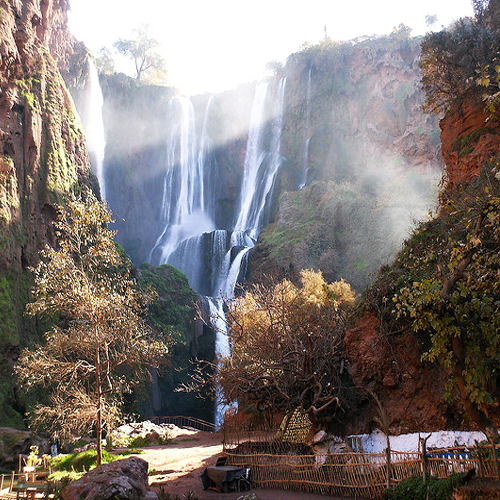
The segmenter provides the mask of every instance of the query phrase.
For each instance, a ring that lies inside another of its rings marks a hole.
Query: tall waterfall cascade
[[[233,299],[236,285],[243,277],[248,255],[262,228],[269,221],[271,200],[276,179],[282,160],[280,153],[286,79],[282,78],[273,96],[268,82],[261,82],[257,85],[250,118],[245,156],[239,191],[239,202],[232,217],[233,222],[230,227],[215,227],[216,213],[214,193],[210,188],[214,183],[216,165],[210,153],[213,146],[210,130],[210,114],[214,100],[213,96],[208,100],[198,141],[195,113],[190,99],[183,97],[174,97],[169,104],[166,120],[171,132],[166,146],[167,154],[161,211],[162,228],[149,257],[150,262],[155,265],[170,264],[180,269],[188,278],[191,287],[207,298],[216,335],[216,352],[219,357],[229,356],[230,345],[224,313],[224,300]],[[216,425],[222,425],[224,410],[220,393],[216,395]]]
[[[102,199],[106,199],[106,191],[104,169],[105,148],[106,144],[102,108],[103,110],[103,96],[97,69],[92,59],[88,57],[88,72],[89,76],[87,97],[82,115],[82,120],[87,140],[87,145],[91,161],[92,168],[99,182]]]

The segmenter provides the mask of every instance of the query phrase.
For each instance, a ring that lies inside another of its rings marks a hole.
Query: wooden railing
[[[191,427],[195,429],[207,432],[216,432],[217,430],[215,424],[196,418],[192,417],[178,416],[157,416],[148,418],[150,421],[158,425],[163,424],[171,424],[175,425],[179,427]]]
[[[0,477],[0,499],[27,498],[29,493],[31,499],[37,493],[46,493],[49,487],[47,480],[47,472],[43,472],[17,473],[13,472],[9,474],[2,474]]]

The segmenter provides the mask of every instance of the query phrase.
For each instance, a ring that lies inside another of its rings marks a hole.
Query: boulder
[[[62,491],[62,500],[157,500],[157,495],[153,492],[149,491],[148,478],[148,462],[138,457],[131,457],[129,458],[101,465],[89,472],[79,480],[70,484]]]

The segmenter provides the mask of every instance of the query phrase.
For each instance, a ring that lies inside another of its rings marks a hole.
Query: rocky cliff
[[[423,353],[429,349],[429,339],[424,336],[419,338],[410,329],[408,323],[397,320],[392,298],[403,287],[426,276],[424,270],[414,263],[423,252],[433,248],[445,232],[448,239],[454,230],[445,219],[447,202],[465,192],[474,184],[486,164],[489,172],[496,163],[500,154],[499,127],[498,118],[486,112],[484,103],[478,91],[470,90],[461,99],[457,99],[440,122],[443,160],[445,165],[441,195],[441,214],[424,226],[426,232],[419,231],[406,241],[393,264],[382,269],[374,283],[364,295],[361,313],[355,328],[347,332],[345,341],[350,373],[355,384],[366,397],[352,423],[356,431],[370,431],[370,422],[374,423],[379,416],[380,409],[370,393],[375,393],[380,401],[392,433],[429,431],[444,429],[477,429],[477,424],[465,414],[463,405],[455,399],[443,400],[450,374],[436,362],[430,363],[422,360]],[[471,211],[473,200],[480,200],[474,194],[468,197],[465,193],[460,206],[464,212]],[[495,402],[489,416],[498,424],[500,420]],[[488,189],[495,191],[494,178],[489,179]]]
[[[27,268],[35,264],[40,248],[54,240],[52,224],[56,213],[55,205],[63,200],[66,193],[80,190],[83,185],[92,185],[93,181],[82,128],[61,72],[67,70],[76,44],[66,27],[67,0],[0,0],[0,9],[0,342],[2,346],[1,379],[5,382],[1,396],[7,398],[0,402],[4,410],[0,419],[3,424],[18,422],[19,415],[9,405],[16,402],[10,384],[9,364],[17,349],[33,333],[35,326],[27,321],[22,312],[27,299],[29,284]]]
[[[238,200],[248,129],[248,123],[256,83],[241,86],[237,89],[213,96],[205,95],[195,96],[188,100],[176,89],[166,87],[138,85],[135,80],[120,74],[101,77],[104,99],[103,113],[107,139],[105,163],[107,199],[117,218],[118,240],[138,266],[150,259],[149,255],[164,227],[162,220],[162,206],[168,154],[181,154],[172,151],[171,136],[184,127],[184,148],[189,149],[196,163],[206,113],[210,101],[210,109],[206,125],[211,129],[210,174],[213,179],[211,196],[215,204],[215,223],[220,227],[230,229],[235,205]],[[180,116],[179,112],[174,110],[174,101],[181,102],[183,106],[192,106],[190,118]]]
[[[301,268],[320,268],[329,282],[343,277],[360,292],[368,284],[379,267],[393,258],[410,229],[413,219],[419,219],[435,204],[437,183],[442,167],[437,119],[421,112],[423,96],[420,90],[419,55],[419,40],[406,38],[395,32],[391,36],[372,39],[356,44],[324,44],[306,49],[290,57],[284,71],[287,76],[287,101],[281,151],[287,161],[280,175],[281,196],[274,222],[264,229],[250,258],[250,279],[257,279],[262,274],[295,277]]]
[[[451,194],[461,184],[469,182],[479,174],[482,165],[498,155],[500,151],[500,123],[497,116],[493,116],[487,112],[480,92],[472,88],[468,93],[451,108],[440,122],[443,158],[446,166],[445,173],[445,186],[447,194]]]
[[[272,224],[266,227],[250,256],[249,279],[255,281],[263,274],[297,277],[301,268],[321,268],[329,281],[343,277],[361,291],[370,280],[370,275],[393,257],[410,228],[414,218],[419,218],[435,205],[437,180],[442,172],[437,118],[422,113],[418,63],[419,40],[396,34],[343,45],[326,42],[290,56],[287,63],[269,83],[263,114],[268,120],[263,126],[263,141],[270,140],[274,101],[279,80],[286,78],[281,146],[281,168],[270,200]],[[119,76],[102,79],[105,100],[104,113],[108,140],[105,163],[108,200],[119,221],[118,239],[137,265],[150,258],[150,252],[163,229],[161,209],[170,136],[174,128],[190,127],[185,140],[194,151],[200,146],[205,128],[210,146],[210,158],[205,161],[206,181],[215,204],[214,221],[217,228],[231,230],[236,220],[253,102],[256,91],[255,82],[214,96],[195,96],[190,99],[192,118],[169,118],[172,97],[185,99],[172,89],[156,87],[138,87],[132,80]]]

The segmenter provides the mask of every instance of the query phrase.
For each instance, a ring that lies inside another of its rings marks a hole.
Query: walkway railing
[[[215,424],[196,418],[192,417],[178,416],[155,416],[148,419],[152,422],[158,425],[163,424],[171,424],[175,425],[179,427],[191,427],[202,431],[209,432],[216,432],[216,428]]]

